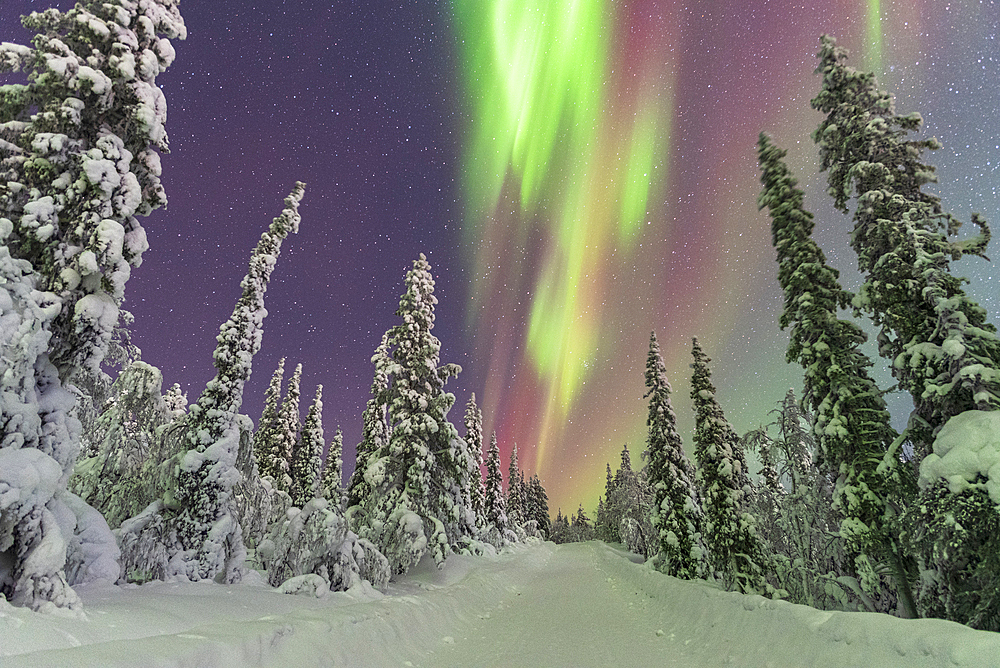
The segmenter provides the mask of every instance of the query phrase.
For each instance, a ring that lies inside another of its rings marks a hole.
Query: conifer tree
[[[941,147],[937,139],[909,140],[905,137],[923,124],[919,114],[897,115],[889,94],[879,89],[872,73],[860,73],[844,64],[848,55],[830,36],[822,36],[818,70],[824,83],[812,106],[827,115],[814,134],[836,207],[847,213],[850,197],[856,197],[851,243],[866,280],[853,304],[868,314],[879,329],[877,339],[880,355],[889,361],[900,388],[910,393],[915,404],[904,434],[913,443],[916,461],[921,463],[920,496],[904,513],[905,535],[918,559],[917,605],[921,613],[1000,628],[1000,614],[982,612],[1000,609],[995,592],[1000,591],[1000,565],[984,566],[980,554],[1000,552],[1000,515],[985,490],[991,477],[983,472],[983,487],[957,488],[922,463],[931,452],[934,438],[949,419],[969,410],[993,411],[1000,407],[1000,340],[982,308],[962,291],[962,279],[950,273],[950,262],[965,255],[983,255],[990,235],[985,221],[974,213],[972,221],[983,233],[966,241],[954,239],[960,221],[943,211],[939,197],[922,191],[923,186],[936,180],[933,166],[922,162],[922,151]],[[963,518],[962,531],[955,531],[956,518]]]
[[[936,182],[935,167],[920,161],[923,150],[941,148],[937,139],[906,140],[907,134],[918,130],[923,121],[919,114],[897,115],[889,94],[879,89],[873,74],[859,72],[845,65],[847,54],[831,37],[823,35],[817,71],[823,78],[822,89],[811,105],[827,115],[813,135],[820,147],[821,169],[828,171],[828,183],[838,209],[848,213],[848,200],[856,195],[855,224],[851,239],[865,281],[855,302],[877,324],[879,353],[891,362],[893,375],[913,397],[915,409],[907,430],[921,460],[929,451],[934,435],[950,417],[969,409],[992,410],[1000,407],[1000,344],[994,326],[986,322],[985,310],[967,296],[960,286],[965,280],[950,273],[949,262],[965,255],[983,255],[990,231],[979,215],[972,218],[983,234],[968,240],[951,240],[961,223],[942,209],[940,198],[920,190],[925,184]]]
[[[520,487],[519,467],[518,458],[517,445],[515,444],[511,453],[508,470],[508,489],[506,505],[508,518],[511,523],[515,525],[519,525],[523,523],[525,519],[523,515],[521,502],[522,498]]]
[[[466,444],[446,415],[456,399],[443,389],[447,380],[458,375],[460,366],[452,364],[440,365],[440,341],[431,333],[434,323],[434,283],[426,257],[422,253],[406,276],[407,289],[396,312],[403,322],[390,329],[387,341],[391,349],[391,363],[388,368],[388,388],[385,392],[388,438],[385,446],[367,455],[370,462],[363,476],[370,487],[370,496],[361,500],[364,510],[359,520],[362,537],[370,539],[388,557],[393,573],[403,573],[427,551],[440,566],[452,547],[475,535],[475,516],[467,499],[470,464]]]
[[[503,490],[500,455],[495,432],[491,436],[490,447],[487,456],[487,473],[485,483],[485,517],[487,524],[495,529],[501,538],[508,529],[508,518]]]
[[[557,511],[557,518],[552,522],[550,534],[550,540],[555,543],[560,544],[573,541],[572,539],[569,522],[561,513],[561,507]]]
[[[341,429],[338,427],[327,453],[321,480],[321,494],[329,503],[331,508],[339,512],[342,510],[344,492],[342,478],[342,461],[343,435]]]
[[[241,283],[243,291],[229,320],[221,326],[213,358],[217,372],[190,410],[184,428],[185,453],[180,457],[178,477],[171,507],[162,507],[169,533],[176,532],[176,544],[166,546],[169,558],[167,576],[182,576],[192,580],[210,580],[218,576],[228,582],[238,581],[242,576],[245,552],[232,489],[242,476],[235,466],[242,450],[250,451],[252,421],[240,412],[244,386],[250,376],[252,359],[260,347],[263,320],[266,314],[264,296],[283,241],[290,232],[297,232],[300,220],[298,205],[304,193],[304,184],[299,181],[285,201],[285,208],[262,236],[250,259],[248,273]]]
[[[523,469],[518,469],[518,489],[520,496],[520,502],[523,516],[526,522],[530,517],[530,510],[528,504],[528,490],[524,475]]]
[[[30,46],[0,42],[0,73],[22,71],[28,83],[0,85],[0,282],[4,324],[0,355],[0,472],[6,492],[0,504],[0,544],[12,562],[0,579],[0,596],[17,606],[78,608],[79,600],[68,583],[64,567],[74,539],[68,531],[75,507],[88,508],[67,496],[66,483],[80,450],[80,423],[73,413],[77,399],[70,388],[74,375],[99,373],[117,324],[126,282],[148,244],[138,218],[165,204],[158,151],[167,151],[165,100],[154,79],[174,61],[171,39],[185,39],[186,30],[174,0],[151,0],[142,4],[120,0],[84,0],[65,12],[54,9],[24,17],[23,26],[36,34]]]
[[[658,537],[661,556],[660,569],[668,575],[686,579],[696,578],[704,574],[707,554],[701,535],[702,515],[701,502],[695,484],[695,470],[685,452],[681,438],[676,429],[676,417],[670,399],[671,387],[666,376],[666,369],[655,333],[651,333],[645,376],[649,404],[647,422],[648,431],[647,450],[649,483],[652,489],[651,520]],[[611,486],[611,475],[609,466],[607,483]]]
[[[536,522],[539,530],[545,536],[549,535],[550,531],[550,524],[548,504],[548,497],[537,475],[533,475],[529,482],[529,486],[530,494],[533,499],[534,514],[533,518]]]
[[[577,514],[572,519],[570,526],[570,534],[572,542],[584,542],[594,539],[594,531],[589,518],[581,505],[579,505]]]
[[[265,394],[265,404],[253,440],[253,450],[258,464],[259,474],[263,477],[269,476],[273,479],[278,479],[278,468],[271,445],[278,441],[280,432],[279,409],[281,398],[285,357],[279,360],[278,366],[274,372],[268,388]]]
[[[612,524],[611,519],[606,507],[603,496],[599,497],[594,523],[595,535],[597,539],[606,542],[612,542],[610,537]]]
[[[309,410],[295,449],[291,469],[292,481],[290,495],[294,506],[302,508],[311,500],[319,495],[323,451],[325,444],[322,423],[322,385],[318,385],[313,403]]]
[[[606,483],[604,499],[605,499],[605,509],[608,510],[607,506],[615,494],[615,482],[609,462],[606,465]],[[618,523],[613,521],[609,511],[607,515],[608,522],[606,532],[607,542],[620,542],[620,536],[618,530]]]
[[[820,471],[834,472],[833,507],[842,515],[838,534],[846,543],[846,550],[855,555],[854,569],[869,594],[875,596],[878,580],[873,567],[880,562],[893,565],[897,583],[912,616],[914,612],[902,554],[896,540],[899,528],[892,526],[900,508],[901,499],[912,497],[916,484],[909,468],[902,465],[897,449],[900,444],[881,393],[868,373],[872,363],[860,348],[867,337],[855,323],[837,318],[839,308],[847,308],[852,296],[839,285],[837,270],[827,265],[823,252],[812,239],[813,217],[803,206],[804,195],[783,160],[786,152],[776,148],[762,132],[758,146],[763,188],[758,205],[769,208],[772,220],[772,237],[779,263],[778,279],[785,293],[785,307],[778,324],[791,329],[787,360],[799,362],[805,371],[803,400],[816,415],[811,428],[818,448]]]
[[[614,490],[607,504],[607,514],[616,528],[616,532],[626,549],[645,556],[651,556],[658,548],[654,548],[653,529],[649,516],[652,499],[650,491],[643,474],[632,470],[630,455],[626,444],[621,454],[621,465],[615,476]]]
[[[755,531],[754,519],[747,511],[749,480],[741,442],[729,423],[716,399],[707,357],[695,337],[692,350],[694,360],[691,396],[696,416],[695,453],[698,464],[696,479],[703,501],[704,519],[703,534],[715,569],[729,586],[737,586],[745,592],[765,593],[764,568],[766,559]]]
[[[470,482],[470,490],[472,506],[478,517],[484,512],[484,480],[482,475],[483,455],[482,413],[476,403],[474,392],[468,401],[464,418],[465,431],[465,439],[471,458],[472,467],[469,472]]]
[[[371,397],[368,401],[363,416],[363,437],[356,449],[356,464],[347,488],[348,517],[354,516],[355,512],[351,508],[360,509],[362,502],[372,497],[372,486],[366,477],[374,456],[384,450],[388,440],[387,410],[389,381],[389,372],[392,362],[389,352],[389,336],[390,332],[386,332],[371,359],[375,372],[371,388]]]
[[[286,492],[290,492],[292,484],[291,464],[295,447],[299,440],[299,434],[301,425],[299,407],[302,366],[300,362],[296,367],[287,385],[285,395],[280,407],[273,439],[271,441],[271,453],[270,458],[273,463],[273,477],[277,488]]]

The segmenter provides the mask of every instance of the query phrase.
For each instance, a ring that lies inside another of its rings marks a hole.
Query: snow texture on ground
[[[494,557],[450,557],[440,572],[426,559],[383,594],[365,586],[323,596],[282,594],[264,584],[154,583],[139,587],[92,585],[80,588],[86,617],[43,615],[0,603],[0,666],[84,666],[408,666],[419,667],[478,666],[977,666],[1000,665],[1000,634],[977,631],[943,620],[902,620],[879,614],[825,612],[789,603],[725,592],[700,582],[684,582],[650,571],[631,554],[599,542],[559,545],[540,543],[516,547]]]

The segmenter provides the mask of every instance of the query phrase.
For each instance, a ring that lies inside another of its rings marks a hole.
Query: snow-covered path
[[[557,546],[549,543],[520,547],[494,558],[451,557],[442,572],[422,564],[383,595],[366,588],[319,598],[281,595],[267,586],[158,583],[128,590],[107,586],[81,592],[87,606],[86,620],[32,614],[0,602],[0,666],[287,666],[305,668],[312,666],[704,666],[1000,666],[1000,636],[937,620],[902,621],[884,615],[835,613],[719,591],[702,583],[682,582],[648,570],[625,553],[598,542]]]

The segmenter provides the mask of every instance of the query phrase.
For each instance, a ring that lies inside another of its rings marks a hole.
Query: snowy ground
[[[0,602],[0,666],[287,666],[305,668],[312,666],[725,666],[1000,666],[1000,636],[939,620],[901,620],[877,614],[821,612],[807,607],[723,592],[703,584],[680,581],[652,572],[603,542],[560,545],[546,543],[524,546],[490,558],[451,557],[442,572],[422,564],[383,595],[369,588],[317,597],[281,594],[265,585],[157,584],[128,588],[105,586],[80,589],[87,608],[84,619],[34,614]]]

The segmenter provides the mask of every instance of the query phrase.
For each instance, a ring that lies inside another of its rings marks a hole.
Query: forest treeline
[[[483,418],[473,396],[465,408],[462,436],[448,417],[456,398],[444,388],[462,369],[440,361],[441,343],[432,333],[436,300],[430,265],[421,253],[408,272],[394,325],[373,351],[374,375],[354,472],[344,485],[340,429],[327,444],[322,421],[322,386],[317,387],[304,421],[300,421],[301,364],[285,383],[284,359],[274,372],[258,425],[241,412],[244,388],[262,341],[265,293],[285,239],[298,230],[305,185],[298,182],[253,251],[233,314],[220,328],[213,360],[217,375],[191,405],[177,385],[163,392],[161,373],[141,360],[128,335],[131,316],[121,309],[126,282],[148,247],[139,219],[165,204],[159,153],[167,150],[166,103],[154,79],[174,61],[173,41],[187,36],[176,0],[88,0],[67,11],[35,12],[22,21],[35,35],[31,45],[0,44],[0,71],[25,73],[26,83],[0,85],[0,513],[0,596],[31,609],[81,608],[72,585],[100,579],[122,582],[171,580],[238,582],[254,569],[285,591],[347,589],[365,580],[379,588],[427,555],[440,565],[452,553],[484,554],[530,538],[619,540],[665,574],[822,607],[941,617],[1000,631],[1000,437],[1000,339],[948,265],[964,255],[984,255],[990,229],[975,215],[979,236],[959,239],[957,222],[923,186],[936,178],[921,156],[938,142],[906,138],[922,124],[918,115],[899,116],[872,76],[846,66],[846,53],[824,35],[819,55],[822,86],[812,105],[826,116],[814,135],[835,205],[855,218],[851,242],[866,280],[856,296],[845,291],[812,238],[813,221],[780,150],[762,133],[758,147],[762,178],[761,208],[769,209],[785,306],[779,324],[791,332],[787,358],[805,368],[803,398],[785,397],[769,426],[738,437],[717,402],[706,352],[693,340],[694,462],[690,462],[678,431],[657,336],[651,335],[645,375],[649,409],[643,467],[633,471],[627,447],[591,522],[583,510],[550,523],[546,493],[537,475],[525,479],[513,450],[505,489],[495,433],[484,456]],[[892,429],[881,390],[872,380],[861,327],[839,315],[844,308],[868,317],[877,329],[877,344],[900,389],[912,394],[915,409],[901,434]],[[763,463],[759,477],[749,475],[747,449]]]

